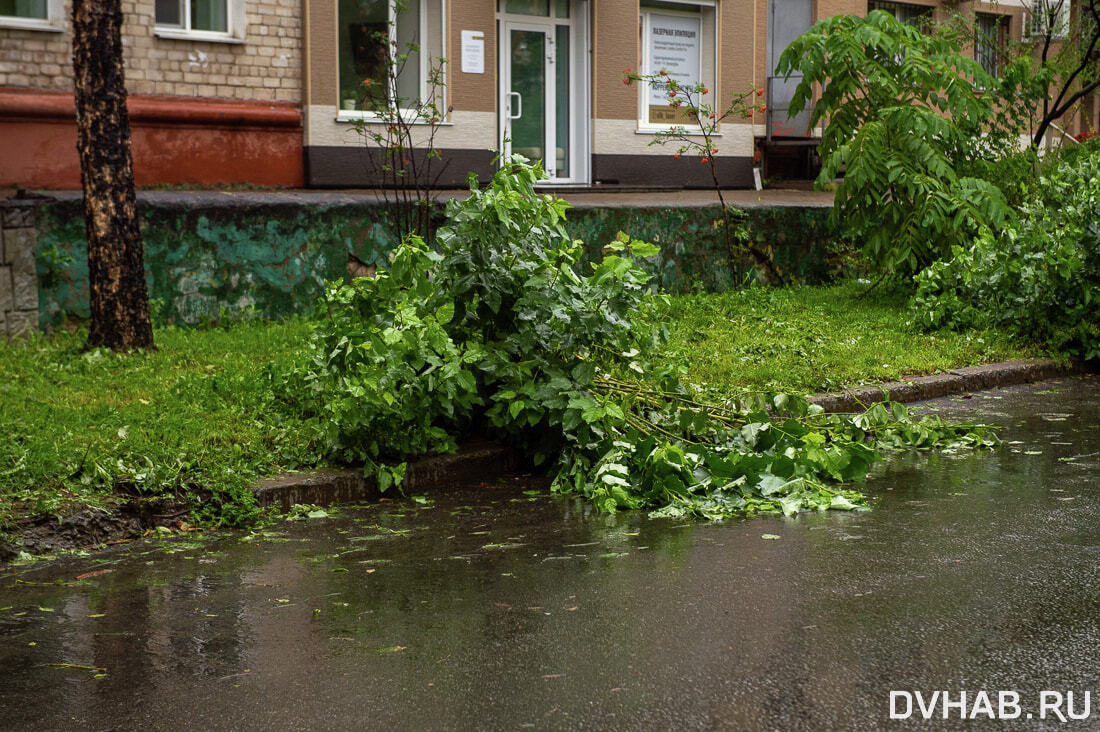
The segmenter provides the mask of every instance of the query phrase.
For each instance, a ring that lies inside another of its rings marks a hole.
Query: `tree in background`
[[[1004,85],[1019,85],[1015,70],[1002,80],[994,79],[978,63],[962,54],[962,39],[947,32],[929,36],[882,11],[872,11],[867,17],[837,16],[820,21],[791,44],[779,58],[777,74],[803,74],[789,106],[793,116],[812,103],[810,125],[827,122],[819,149],[824,164],[817,184],[829,184],[843,171],[845,176],[837,189],[833,217],[886,274],[909,274],[917,272],[975,234],[983,226],[996,227],[1010,213],[1003,192],[981,174],[985,161],[997,159],[1017,141],[1019,129],[1026,129],[1026,110],[1001,105]]]
[[[354,120],[354,127],[366,145],[369,174],[380,188],[386,206],[392,211],[393,221],[401,236],[415,233],[431,244],[434,240],[433,213],[438,182],[447,167],[435,142],[437,133],[451,110],[445,103],[445,78],[446,58],[432,57],[427,60],[424,90],[403,92],[402,78],[406,71],[415,75],[418,71],[420,54],[425,52],[420,42],[399,40],[397,25],[409,18],[407,1],[392,0],[393,15],[384,30],[375,31],[370,37],[379,52],[375,60],[375,77],[363,78],[357,108],[368,113],[368,117]]]
[[[88,348],[105,347],[118,351],[154,347],[143,261],[143,246],[137,219],[130,142],[130,131],[123,74],[121,32],[122,15],[119,0],[73,0],[73,58],[78,139],[88,251],[90,316]]]
[[[669,107],[684,113],[690,124],[673,124],[666,130],[656,131],[649,145],[675,145],[677,150],[672,156],[678,159],[684,155],[699,155],[701,164],[707,165],[722,213],[722,228],[730,271],[736,271],[737,261],[747,253],[759,269],[759,274],[765,281],[778,285],[787,284],[787,279],[776,264],[771,252],[763,250],[753,241],[747,227],[742,223],[745,213],[726,204],[719,178],[717,155],[719,151],[716,140],[722,123],[734,120],[751,119],[755,113],[766,111],[766,105],[758,98],[763,97],[764,89],[751,89],[734,95],[724,109],[716,106],[706,85],[700,82],[682,83],[673,78],[663,69],[656,73],[642,74],[634,72],[627,68],[624,72],[624,83],[631,84],[638,82],[654,86],[665,94]]]
[[[1025,54],[1032,57],[1036,66],[1035,73],[1048,93],[1041,95],[1041,107],[1036,110],[1037,124],[1033,131],[1032,146],[1038,148],[1051,127],[1085,97],[1100,88],[1100,0],[1079,0],[1075,13],[1071,13],[1070,0],[1036,0],[1035,5],[1036,11],[1029,20],[1028,37],[1031,45],[1025,46]]]

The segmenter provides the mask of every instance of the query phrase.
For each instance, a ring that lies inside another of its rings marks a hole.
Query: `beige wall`
[[[592,42],[595,49],[593,56],[593,108],[595,118],[631,120],[636,119],[638,114],[638,91],[636,86],[627,86],[622,83],[624,69],[629,68],[637,71],[640,59],[638,31],[639,25],[639,5],[637,0],[621,0],[617,2],[605,2],[595,2],[592,32]]]
[[[495,50],[497,46],[495,3],[490,0],[448,0],[449,22],[447,27],[449,64],[448,74],[449,90],[456,109],[466,112],[482,112],[497,113],[497,70]],[[485,68],[483,74],[466,74],[461,71],[460,46],[461,48],[461,30],[482,31],[485,36]]]
[[[433,59],[446,54],[448,61],[444,68],[446,104],[454,107],[444,124],[437,131],[433,143],[439,149],[489,149],[497,146],[496,119],[497,80],[495,59],[496,37],[495,4],[494,0],[428,0],[428,43],[422,44]],[[309,34],[306,53],[307,64],[304,114],[305,142],[306,146],[363,148],[365,141],[352,121],[353,115],[342,114],[338,107],[337,0],[305,0]],[[466,74],[461,71],[461,30],[482,31],[485,35],[485,68],[483,74]],[[414,127],[414,146],[426,145],[429,126]],[[439,36],[440,10],[445,11],[443,30],[446,37],[445,47]]]
[[[242,43],[233,44],[154,37],[154,0],[123,0],[124,25],[123,34],[126,85],[130,93],[234,98],[244,100],[301,101],[301,43],[300,0],[245,0],[246,26]],[[72,90],[71,37],[68,20],[71,5],[66,0],[63,32],[0,28],[0,86],[8,86],[67,91]]]

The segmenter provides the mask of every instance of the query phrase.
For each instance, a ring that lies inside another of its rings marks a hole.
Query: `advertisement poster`
[[[662,69],[667,70],[668,77],[682,84],[694,84],[700,80],[701,20],[697,17],[652,13],[648,15],[648,46],[649,70],[656,74]],[[648,105],[649,122],[653,124],[688,124],[694,122],[683,109],[670,107],[666,89],[663,85],[653,84],[649,88]]]

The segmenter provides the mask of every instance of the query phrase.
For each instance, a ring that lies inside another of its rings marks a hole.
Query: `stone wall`
[[[138,200],[149,288],[158,324],[197,325],[244,317],[280,318],[313,310],[327,282],[385,266],[398,238],[391,215],[370,195],[348,193],[282,193],[238,192],[229,197],[217,192],[141,192]],[[662,255],[644,264],[668,292],[683,292],[734,289],[753,282],[753,265],[747,259],[730,266],[719,230],[717,207],[673,208],[615,208],[598,206],[573,209],[566,220],[569,234],[586,242],[587,256],[593,262],[603,257],[602,249],[622,230],[659,245]],[[88,291],[84,227],[79,195],[54,193],[39,209],[38,269],[41,306],[40,325],[47,329],[67,320],[88,318]],[[773,251],[781,269],[803,283],[820,282],[838,274],[838,265],[829,255],[838,234],[828,221],[829,207],[814,206],[748,208],[743,224],[757,245]]]
[[[36,264],[36,245],[35,210],[33,206],[12,202],[0,202],[0,281],[0,335],[11,337],[24,335],[38,326],[38,294]]]

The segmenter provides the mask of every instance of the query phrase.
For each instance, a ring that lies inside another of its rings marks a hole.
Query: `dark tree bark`
[[[73,0],[73,56],[78,140],[87,238],[91,319],[87,347],[105,347],[118,351],[154,347],[143,261],[143,247],[137,218],[131,154],[131,143],[122,60],[120,0]]]

